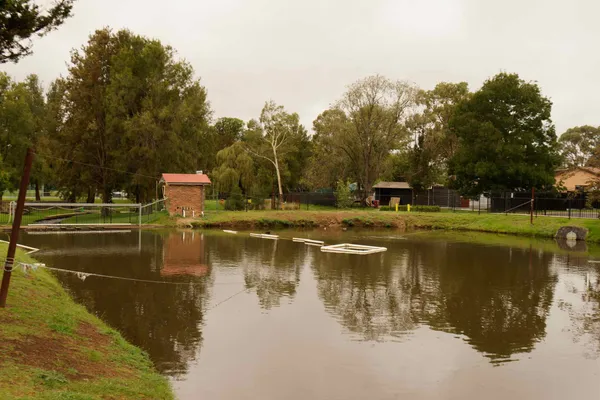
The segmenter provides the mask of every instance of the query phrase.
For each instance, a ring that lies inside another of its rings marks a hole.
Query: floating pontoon
[[[320,247],[322,252],[338,253],[347,254],[358,254],[362,255],[378,253],[387,251],[387,248],[383,247],[353,244],[343,243],[345,244],[340,244]]]
[[[278,239],[279,237],[278,235],[264,234],[250,233],[250,235],[251,237],[269,239]]]

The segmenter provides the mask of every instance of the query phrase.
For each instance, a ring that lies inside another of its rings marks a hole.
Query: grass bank
[[[48,271],[41,269],[26,274],[19,268],[13,272],[7,307],[0,310],[0,399],[86,400],[103,399],[173,399],[172,391],[167,380],[155,371],[147,355],[136,347],[126,342],[118,332],[112,329],[72,300]],[[18,253],[18,261],[33,262],[28,256]],[[1,244],[0,254],[6,254],[6,245]]]
[[[297,228],[308,227],[360,227],[412,229],[410,228],[470,231],[510,234],[533,237],[554,237],[558,229],[563,226],[576,226],[588,228],[588,242],[600,242],[600,220],[586,219],[573,219],[537,216],[531,226],[529,216],[521,215],[487,214],[479,214],[472,212],[438,212],[428,213],[388,212],[373,210],[313,211],[297,210],[295,211],[257,211],[239,212],[227,211],[207,213],[205,218],[180,220],[177,225],[198,228],[235,228],[239,229],[272,228],[270,229],[293,227]]]

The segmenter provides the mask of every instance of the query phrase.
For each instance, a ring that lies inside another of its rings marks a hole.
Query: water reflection
[[[588,266],[586,253],[566,253],[552,243],[529,247],[520,241],[504,246],[476,244],[425,236],[401,240],[396,236],[382,237],[372,234],[355,237],[350,231],[322,234],[328,242],[357,242],[388,247],[388,252],[367,256],[333,254],[286,240],[274,241],[216,232],[168,231],[74,235],[25,235],[25,244],[43,248],[38,257],[50,265],[74,270],[146,280],[169,281],[164,284],[90,277],[83,281],[73,274],[59,273],[58,278],[77,300],[121,332],[131,342],[147,351],[160,372],[176,376],[191,375],[200,357],[224,368],[241,353],[251,357],[277,357],[302,342],[310,355],[311,345],[335,355],[362,374],[363,360],[352,360],[357,345],[363,352],[365,340],[398,352],[415,343],[428,344],[430,328],[447,342],[459,343],[456,364],[473,355],[489,367],[488,359],[494,364],[517,359],[519,353],[529,353],[553,332],[560,342],[575,342],[578,352],[584,343],[586,355],[591,358],[600,356],[600,265]],[[243,342],[237,332],[246,327],[250,344],[224,357],[233,340]],[[223,308],[208,309],[244,289],[248,291]],[[253,370],[232,368],[238,375],[251,374]],[[282,326],[292,325],[297,324],[282,336]],[[209,328],[217,332],[210,341]],[[386,357],[374,351],[372,357]]]
[[[107,235],[60,235],[28,236],[27,242],[43,248],[38,257],[50,265],[73,270],[148,280],[168,281],[172,284],[150,283],[89,276],[83,281],[73,274],[60,273],[56,276],[74,298],[123,334],[125,338],[148,352],[159,371],[173,375],[184,374],[190,361],[196,358],[202,342],[202,333],[201,329],[213,279],[207,266],[207,258],[202,235],[197,233],[172,232],[165,234],[142,232],[140,236],[126,233]]]
[[[571,325],[568,330],[572,333],[574,343],[581,343],[585,346],[584,355],[589,358],[595,359],[600,357],[600,264],[594,263],[590,265],[585,257],[578,257],[562,256],[558,258],[561,263],[567,266],[567,272],[561,275],[559,282],[560,293],[558,299],[558,308],[569,315]]]
[[[267,310],[280,305],[282,299],[286,298],[292,301],[296,293],[297,287],[300,281],[300,274],[306,253],[304,248],[288,240],[268,240],[239,235],[240,236],[220,236],[211,236],[210,247],[211,260],[215,266],[224,267],[242,268],[246,288],[257,294],[261,308]]]
[[[463,335],[472,346],[495,361],[505,360],[515,353],[528,352],[545,335],[546,321],[552,301],[556,275],[550,272],[549,265],[553,254],[523,249],[489,246],[475,246],[457,243],[420,241],[408,242],[399,241],[378,257],[359,257],[331,254],[318,257],[313,266],[318,282],[319,294],[326,306],[348,330],[364,340],[385,340],[389,338],[400,338],[409,333],[421,324],[426,324],[435,329]]]

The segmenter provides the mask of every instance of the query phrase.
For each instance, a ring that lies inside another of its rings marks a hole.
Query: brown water
[[[170,376],[179,399],[600,399],[600,265],[592,261],[600,258],[600,249],[571,253],[550,242],[534,242],[524,239],[466,234],[446,235],[423,233],[404,235],[387,232],[281,233],[285,237],[309,235],[333,243],[350,242],[388,247],[385,253],[364,256],[321,253],[319,249],[285,240],[274,241],[218,232],[167,231],[102,234],[65,234],[25,235],[23,243],[43,248],[37,257],[53,267],[168,283],[145,282],[89,276],[83,281],[76,274],[57,272],[57,277],[76,299],[122,333],[128,340],[147,351],[161,373]]]

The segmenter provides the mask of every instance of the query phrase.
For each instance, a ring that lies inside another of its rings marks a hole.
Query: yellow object
[[[252,199],[248,199],[248,204],[252,204]]]
[[[396,204],[395,207],[395,211],[398,212],[398,204]]]
[[[407,204],[407,211],[410,212],[411,206],[410,204]]]

